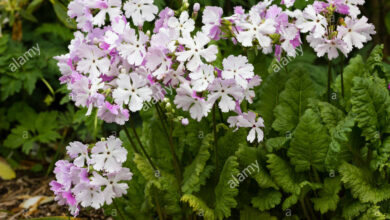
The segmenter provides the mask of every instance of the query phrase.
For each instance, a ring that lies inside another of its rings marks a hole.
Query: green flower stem
[[[130,142],[133,149],[135,153],[139,154],[139,153],[138,149],[137,149],[135,144],[132,139],[126,126],[124,124],[123,129],[127,137]]]
[[[331,90],[332,74],[331,68],[332,66],[332,62],[333,61],[329,60],[328,67],[328,86],[327,90],[328,100],[329,104],[331,100]]]
[[[164,220],[164,218],[162,212],[161,207],[158,200],[157,195],[156,191],[155,193],[154,191],[154,198],[156,205],[157,212],[159,217],[159,220]]]
[[[344,86],[344,77],[343,73],[344,69],[344,58],[342,55],[341,68],[341,87],[342,95],[343,99],[345,97]]]
[[[129,123],[132,128],[134,135],[135,136],[137,141],[140,146],[142,151],[146,157],[152,167],[155,171],[157,170],[155,166],[147,152],[144,147],[136,131],[136,129],[132,120],[133,119],[130,119],[130,123]]]
[[[218,141],[217,137],[216,120],[216,104],[214,104],[213,107],[212,114],[213,126],[214,142],[214,148],[215,158],[216,170],[218,170],[218,161],[217,157],[218,153]]]
[[[169,133],[166,125],[168,122],[164,119],[162,110],[158,103],[154,106],[156,106],[156,110],[160,119],[161,123],[163,127],[164,132],[165,132],[169,142],[169,148],[172,155],[176,178],[178,186],[178,190],[181,197],[182,193],[181,188],[182,176],[181,171],[179,165],[178,159],[174,149],[173,138],[172,139],[173,133],[173,123],[171,119]],[[164,122],[165,120],[166,124]]]
[[[304,198],[301,198],[300,201],[301,206],[305,216],[307,220],[310,220],[311,219],[307,210],[306,207],[304,200]]]

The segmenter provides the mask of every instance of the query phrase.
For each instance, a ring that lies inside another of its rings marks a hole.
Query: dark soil
[[[17,172],[17,176],[15,179],[7,181],[0,179],[0,219],[5,219],[9,220],[18,219],[27,219],[40,217],[57,216],[68,216],[68,212],[67,207],[58,205],[56,201],[51,201],[45,204],[41,204],[35,209],[25,209],[20,207],[20,204],[27,199],[36,196],[45,196],[54,198],[54,194],[50,190],[49,184],[53,177],[45,178],[43,173],[41,176],[34,176],[30,173],[22,172]],[[111,217],[105,216],[102,210],[86,209],[82,209],[76,219],[92,219],[96,220],[103,219],[112,219]]]

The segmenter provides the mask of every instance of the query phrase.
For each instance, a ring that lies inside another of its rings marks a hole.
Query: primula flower
[[[110,103],[106,101],[103,105],[99,107],[98,113],[98,117],[108,123],[112,123],[114,122],[120,125],[124,125],[127,120],[128,122],[129,118],[129,112],[127,109],[123,109],[118,105],[113,105]]]
[[[357,18],[357,16],[361,13],[359,7],[359,5],[363,5],[365,2],[365,0],[343,0],[346,5],[348,6],[349,10],[349,16],[351,16],[353,18]]]
[[[245,89],[248,85],[248,79],[251,79],[254,75],[254,68],[252,64],[248,63],[248,61],[247,57],[241,55],[237,56],[230,55],[229,57],[223,60],[223,65],[222,78],[225,79],[235,79],[236,83]]]
[[[137,36],[134,29],[130,28],[128,28],[123,34],[123,41],[118,48],[119,53],[123,58],[127,60],[129,64],[134,65],[141,65],[146,55],[146,45],[144,45],[148,42],[149,38],[141,31],[139,31],[139,35],[137,38]]]
[[[104,82],[103,84],[100,78],[96,78],[90,79],[84,76],[82,76],[74,83],[69,85],[69,90],[70,88],[72,92],[70,95],[76,106],[88,107],[87,115],[90,115],[92,111],[93,107],[99,106],[103,104],[104,98],[105,97],[98,92],[98,91],[104,87]]]
[[[317,56],[320,57],[324,56],[326,54],[328,55],[328,59],[331,60],[337,58],[339,54],[338,51],[340,51],[346,56],[350,51],[347,45],[344,41],[339,38],[335,38],[330,40],[321,38],[313,38],[310,34],[307,38],[308,42],[310,42],[311,48],[312,46],[317,53]]]
[[[88,146],[81,143],[81,142],[75,141],[77,142],[72,142],[66,147],[67,153],[73,160],[74,158],[74,164],[78,167],[83,167],[89,163],[88,150]]]
[[[312,34],[315,38],[319,38],[323,36],[325,34],[327,25],[328,25],[326,18],[319,13],[317,13],[313,5],[308,5],[304,10],[302,14],[302,16],[299,16],[297,22],[296,21],[297,26],[301,31],[303,33],[311,32]]]
[[[122,1],[120,0],[100,0],[96,6],[100,11],[93,17],[93,25],[102,26],[105,22],[107,13],[112,21],[114,18],[122,15],[121,7],[122,5]]]
[[[360,49],[363,47],[363,43],[367,42],[372,39],[370,35],[377,33],[375,31],[375,27],[371,24],[367,23],[368,19],[367,18],[363,16],[362,18],[358,19],[356,17],[356,19],[348,17],[345,20],[345,25],[347,26],[338,26],[337,30],[339,35],[337,36],[340,38],[347,44],[348,48],[348,50],[352,50],[354,46]]]
[[[294,5],[295,1],[296,0],[282,0],[281,3],[282,4],[286,5],[287,9],[288,8]]]
[[[254,89],[255,87],[260,85],[262,81],[260,77],[257,75],[256,75],[251,79],[250,79],[248,84],[246,88],[245,88],[243,93],[244,99],[246,99],[251,105],[253,102],[253,98],[255,97],[255,93]]]
[[[88,181],[89,182],[82,182],[78,184],[74,187],[72,191],[75,196],[76,201],[80,201],[80,205],[83,207],[92,207],[96,209],[100,208],[104,203],[104,196],[102,196],[101,187],[100,187],[93,185]]]
[[[190,34],[195,28],[195,21],[191,18],[190,18],[188,13],[187,11],[183,11],[178,19],[175,17],[170,17],[168,21],[168,26],[177,32],[177,34],[183,36],[181,37],[186,37],[190,35]]]
[[[161,28],[168,28],[168,21],[173,15],[174,17],[174,11],[171,9],[167,7],[159,13],[159,19],[155,21],[155,26],[153,31],[154,33],[158,33]]]
[[[104,186],[104,189],[101,194],[104,199],[104,202],[108,205],[112,203],[112,199],[116,197],[120,197],[125,194],[127,194],[128,185],[125,183],[121,183],[121,181],[131,180],[132,178],[132,174],[128,168],[121,168],[118,172],[110,174],[108,174],[106,178],[102,176],[96,172],[93,173],[93,177],[91,179],[91,184],[99,187]]]
[[[176,70],[175,69],[171,69],[170,71],[166,73],[163,83],[166,85],[168,85],[168,84],[174,87],[175,87],[181,82],[185,82],[186,80],[184,77],[185,72],[185,68],[184,63],[180,63]]]
[[[199,97],[194,90],[192,90],[190,86],[186,83],[184,83],[180,85],[180,87],[176,90],[177,94],[174,100],[174,102],[177,106],[177,108],[181,108],[186,111],[190,112],[192,118],[198,120],[199,122],[202,118],[207,116],[211,109],[212,105],[204,100],[204,98]]]
[[[249,142],[253,142],[256,138],[257,136],[257,141],[260,142],[264,139],[264,134],[262,130],[260,129],[264,127],[264,121],[260,116],[256,121],[256,115],[255,113],[250,111],[251,112],[245,113],[242,116],[238,118],[238,123],[236,124],[240,127],[244,127],[251,128],[250,132],[248,134],[247,139]]]
[[[272,41],[269,35],[274,34],[276,30],[275,26],[276,22],[272,19],[263,20],[260,15],[257,11],[252,9],[249,14],[249,22],[243,21],[245,22],[238,22],[238,26],[244,30],[238,32],[237,39],[244,47],[249,47],[253,46],[253,41],[256,39],[261,47],[266,48],[271,46]]]
[[[214,80],[214,81],[209,87],[210,93],[208,97],[208,101],[213,104],[214,103],[219,99],[220,99],[218,105],[222,112],[228,112],[235,109],[236,104],[236,100],[242,99],[242,89],[238,86],[237,85],[234,80],[230,79],[231,80],[223,80],[219,78],[218,78]]]
[[[123,9],[125,10],[125,14],[127,18],[132,18],[134,25],[138,26],[142,26],[145,21],[150,21],[154,20],[155,16],[158,12],[158,7],[154,5],[153,4],[153,0],[129,0],[124,4]]]
[[[126,161],[127,156],[127,152],[122,146],[121,148],[122,142],[117,138],[111,136],[105,141],[101,141],[97,143],[92,149],[92,153],[90,162],[93,167],[96,171],[100,171],[104,170],[110,173],[117,172],[121,170],[121,164]]]
[[[151,100],[152,91],[147,85],[147,80],[138,74],[134,72],[129,74],[125,74],[123,73],[119,75],[117,81],[116,79],[117,88],[113,91],[112,95],[116,103],[121,106],[124,104],[129,105],[129,109],[134,112],[141,110],[145,101],[148,102]]]
[[[211,65],[202,65],[198,70],[189,74],[189,76],[192,80],[191,81],[191,85],[194,87],[192,88],[198,92],[200,92],[206,90],[209,84],[210,84],[214,81],[215,77],[214,72],[214,67]]]
[[[211,39],[215,40],[219,40],[220,39],[221,29],[220,31],[221,23],[222,19],[221,18],[223,13],[223,9],[219,7],[208,6],[203,10],[202,23],[205,25],[202,27],[202,31],[208,35]]]
[[[171,59],[167,57],[163,50],[162,50],[158,48],[153,48],[148,51],[148,53],[146,57],[147,62],[146,63],[146,67],[151,71],[153,76],[154,76],[159,80],[163,78],[170,70],[171,64],[172,64]]]
[[[208,38],[205,34],[201,32],[197,32],[196,36],[194,38],[188,37],[178,39],[180,44],[184,45],[188,49],[184,51],[180,52],[176,52],[177,60],[183,62],[188,61],[187,66],[188,70],[193,71],[197,70],[197,68],[203,64],[201,57],[205,59],[208,62],[213,62],[216,58],[216,54],[218,53],[218,49],[216,45],[211,45],[205,49],[205,46],[210,42],[210,38]]]
[[[106,53],[96,46],[94,45],[89,45],[83,44],[79,50],[78,49],[78,54],[81,59],[78,63],[77,67],[77,71],[87,74],[92,78],[97,78],[103,73],[108,72],[110,65],[110,61],[106,55]]]

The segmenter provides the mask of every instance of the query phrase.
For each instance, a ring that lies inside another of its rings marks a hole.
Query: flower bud
[[[187,126],[189,124],[189,120],[187,118],[183,118],[181,121],[182,125]]]
[[[194,13],[199,12],[200,8],[200,4],[199,3],[195,3],[193,6],[193,9]]]

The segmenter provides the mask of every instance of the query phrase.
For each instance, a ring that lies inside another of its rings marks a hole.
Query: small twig
[[[127,137],[130,142],[133,149],[135,153],[139,154],[139,153],[138,149],[137,149],[135,144],[132,139],[126,126],[124,124],[123,129]]]
[[[218,170],[218,158],[217,160],[218,153],[217,155],[218,149],[217,150],[218,146],[217,134],[216,123],[216,104],[214,104],[212,112],[213,127],[214,139],[214,148],[215,158],[216,170]]]

